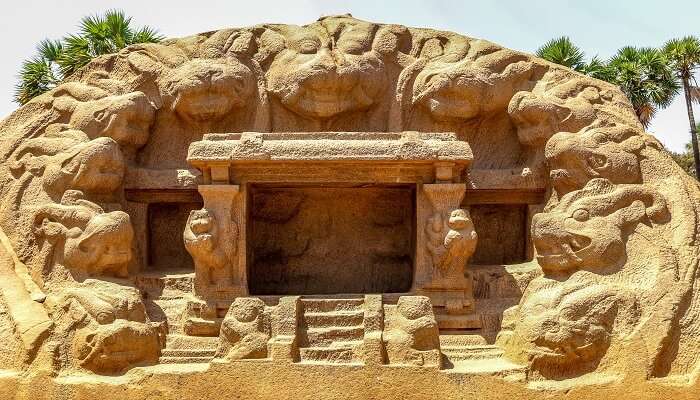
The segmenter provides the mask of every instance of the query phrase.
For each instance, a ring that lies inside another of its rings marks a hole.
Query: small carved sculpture
[[[427,227],[428,235],[428,250],[432,257],[434,275],[440,280],[464,280],[464,269],[476,249],[477,235],[467,210],[458,209],[451,212],[447,225],[449,229],[446,235],[441,216],[437,213],[429,219]],[[440,240],[442,236],[445,240]]]
[[[641,185],[614,185],[607,179],[597,178],[591,180],[583,189],[569,193],[561,198],[560,202],[552,209],[534,216],[532,224],[532,237],[537,253],[537,260],[545,273],[570,272],[582,268],[602,269],[608,267],[618,267],[625,259],[628,228],[645,221],[660,223],[665,223],[669,216],[666,201],[662,195],[650,187]]]
[[[265,305],[260,299],[239,297],[232,304],[222,323],[220,337],[220,344],[216,356],[229,360],[268,358],[268,342],[270,338],[269,320],[265,314]]]
[[[162,323],[154,323],[149,321],[138,290],[113,283],[88,279],[84,283],[65,289],[56,295],[50,295],[46,301],[52,316],[57,322],[57,334],[72,336],[70,348],[57,362],[65,362],[88,369],[96,373],[105,374],[117,373],[132,365],[156,363],[165,344],[166,326]]]
[[[129,215],[121,211],[106,212],[96,204],[83,199],[80,192],[68,191],[61,204],[51,204],[40,207],[35,213],[34,220],[35,235],[44,239],[53,247],[51,259],[47,268],[57,265],[64,265],[78,280],[89,276],[108,275],[123,277],[128,276],[127,264],[131,259],[131,247],[134,234]]]
[[[440,358],[439,333],[437,322],[434,315],[431,301],[428,297],[420,296],[401,296],[398,301],[393,312],[388,314],[384,334],[384,338],[389,364],[403,364],[438,367],[440,366]]]
[[[195,292],[205,293],[212,285],[224,290],[231,288],[233,281],[230,261],[225,248],[226,244],[222,243],[223,238],[219,237],[218,221],[208,209],[191,210],[183,236],[185,247],[192,257],[195,263]],[[235,249],[235,244],[238,238],[236,222],[229,221],[229,236],[224,239],[230,244],[230,249]]]

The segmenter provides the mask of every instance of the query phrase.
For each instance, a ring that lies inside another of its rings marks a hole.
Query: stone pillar
[[[465,194],[467,184],[461,183],[423,184],[418,190],[417,209],[417,243],[416,268],[413,288],[415,292],[429,297],[435,307],[438,323],[441,328],[477,328],[481,326],[479,316],[474,314],[474,303],[471,274],[467,269],[467,264],[476,247],[477,236],[467,210],[459,209]]]
[[[207,300],[233,300],[234,298],[247,295],[247,277],[245,265],[245,228],[244,201],[239,194],[241,188],[237,185],[219,184],[221,185],[200,185],[198,189],[204,201],[203,210],[196,210],[191,213],[185,233],[185,244],[195,262],[195,292]],[[197,247],[199,242],[209,240],[210,244]]]

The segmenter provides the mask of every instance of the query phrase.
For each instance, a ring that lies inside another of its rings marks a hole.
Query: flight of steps
[[[363,297],[342,299],[330,298],[302,298],[303,318],[300,331],[300,354],[301,362],[313,363],[317,362],[350,364],[361,363],[359,351],[361,350],[364,336],[364,322]]]
[[[443,355],[452,363],[473,360],[477,360],[496,359],[502,357],[503,351],[496,346],[487,344],[482,336],[473,334],[440,334],[440,345]]]
[[[167,335],[166,348],[162,350],[161,356],[158,362],[166,364],[208,363],[213,359],[218,345],[218,337],[202,337],[173,334]]]

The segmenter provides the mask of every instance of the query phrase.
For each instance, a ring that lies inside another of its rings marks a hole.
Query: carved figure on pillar
[[[228,258],[222,245],[216,219],[210,211],[205,208],[191,211],[186,226],[183,236],[186,248],[194,260],[196,269],[195,292],[199,294],[205,294],[212,286],[221,289],[226,289],[232,285],[232,273]],[[235,223],[231,222],[230,235],[226,239],[233,242],[237,240],[237,228]]]
[[[473,312],[474,303],[471,276],[465,269],[476,248],[477,236],[468,210],[459,208],[466,189],[465,184],[445,183],[423,185],[424,208],[429,210],[425,217],[424,240],[424,254],[418,267],[417,276],[427,276],[416,283],[416,291],[429,297],[435,307],[440,327],[464,328],[481,326],[478,315],[467,315]]]
[[[201,185],[199,190],[204,200],[204,208],[191,211],[183,235],[185,246],[195,262],[195,294],[203,300],[231,300],[236,297],[245,294],[245,276],[240,276],[238,257],[239,232],[240,232],[236,218],[239,213],[234,211],[234,200],[238,193],[238,186],[232,185]]]

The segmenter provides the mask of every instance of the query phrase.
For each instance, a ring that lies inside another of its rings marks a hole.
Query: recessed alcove
[[[192,258],[184,247],[183,234],[190,211],[202,208],[202,202],[158,202],[148,204],[148,266],[150,270],[171,271],[195,270]]]
[[[413,258],[415,243],[415,185],[353,185],[293,186],[251,185],[248,216],[249,289],[251,294],[314,294],[406,292],[410,289],[413,277]]]
[[[470,212],[478,237],[476,250],[471,260],[471,264],[484,265],[515,264],[527,261],[527,247],[528,227],[527,220],[528,206],[524,204],[473,204],[469,206]]]

